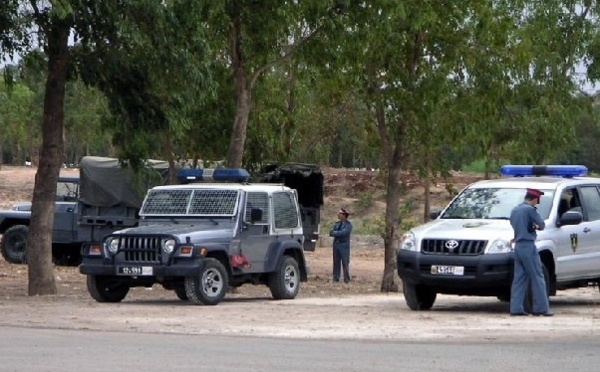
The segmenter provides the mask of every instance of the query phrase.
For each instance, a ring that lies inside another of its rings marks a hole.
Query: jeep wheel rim
[[[299,278],[295,269],[293,266],[287,266],[285,270],[284,281],[286,289],[287,288],[290,290],[294,290],[298,284],[299,280]]]
[[[218,270],[214,269],[209,269],[203,274],[201,279],[202,287],[203,292],[209,297],[216,297],[220,294],[223,289],[224,285],[222,277]]]

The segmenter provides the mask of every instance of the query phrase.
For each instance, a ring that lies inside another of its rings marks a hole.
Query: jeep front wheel
[[[29,227],[25,225],[15,225],[6,230],[6,231],[3,235],[0,245],[1,254],[7,262],[14,264],[22,264],[26,263],[27,243],[27,238],[29,231]]]
[[[416,285],[405,282],[403,282],[403,287],[404,297],[407,304],[410,309],[415,311],[424,310],[430,310],[434,303],[436,298],[437,293],[422,285]]]
[[[211,305],[215,305],[222,301],[228,290],[228,277],[227,272],[222,263],[217,260],[209,257],[205,262],[199,276],[195,277],[186,277],[184,283],[186,295],[190,301],[195,304]]]
[[[98,302],[109,302],[113,303],[120,302],[126,297],[130,289],[128,285],[108,277],[89,275],[87,277],[87,289],[92,298]]]
[[[270,290],[273,298],[277,300],[284,299],[291,299],[295,298],[299,290],[300,282],[300,274],[298,264],[294,258],[289,256],[285,256],[277,269],[269,275],[268,284]]]

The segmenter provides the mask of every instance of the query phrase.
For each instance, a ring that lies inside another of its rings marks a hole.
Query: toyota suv
[[[404,296],[407,304],[411,310],[427,310],[432,307],[438,293],[460,295],[495,296],[504,301],[509,301],[513,269],[513,232],[509,220],[511,210],[523,201],[527,187],[544,191],[536,210],[545,221],[547,228],[538,232],[536,243],[542,262],[548,295],[555,295],[558,290],[597,284],[600,279],[600,178],[585,177],[588,169],[583,166],[525,166],[513,165],[501,167],[502,178],[475,182],[464,189],[441,211],[433,214],[434,220],[414,228],[403,235],[397,255],[397,271],[403,282]]]

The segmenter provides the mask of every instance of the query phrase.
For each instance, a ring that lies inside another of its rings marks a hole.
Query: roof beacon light
[[[178,180],[181,184],[185,184],[195,182],[247,182],[251,176],[245,169],[239,168],[226,168],[204,169],[190,169],[186,168],[180,170],[177,176]]]
[[[505,165],[500,168],[501,175],[506,176],[522,177],[525,176],[559,176],[568,178],[587,175],[588,169],[582,165]]]

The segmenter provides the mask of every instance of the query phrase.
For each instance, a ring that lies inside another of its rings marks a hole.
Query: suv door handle
[[[585,233],[587,233],[591,232],[591,229],[587,227],[583,229],[584,234]]]

